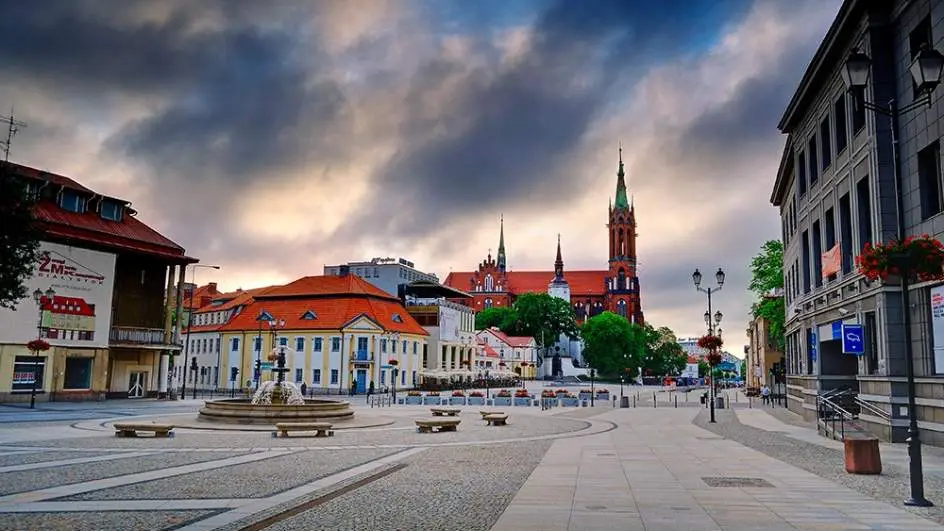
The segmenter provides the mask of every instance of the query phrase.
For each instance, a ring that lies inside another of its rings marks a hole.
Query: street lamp
[[[705,293],[707,297],[708,308],[704,315],[705,322],[708,329],[708,335],[714,335],[714,328],[719,325],[723,316],[720,311],[714,314],[714,323],[712,323],[711,302],[712,294],[721,290],[725,279],[725,273],[720,266],[715,275],[717,286],[713,288],[709,287],[705,288],[701,288],[702,275],[697,268],[692,276],[693,282],[696,290]],[[709,373],[710,382],[709,389],[709,400],[710,418],[709,422],[715,423],[715,405],[714,401],[715,393],[715,381],[713,369]]]
[[[844,83],[853,97],[855,105],[887,117],[891,120],[893,163],[897,217],[897,240],[902,241],[907,237],[902,193],[901,158],[898,135],[900,115],[925,105],[930,106],[932,102],[932,93],[940,83],[944,72],[944,55],[933,49],[924,47],[916,55],[909,68],[918,93],[913,102],[899,108],[895,99],[890,99],[885,107],[865,100],[865,93],[871,73],[871,61],[868,55],[855,49],[848,58],[841,73]],[[911,322],[910,287],[908,265],[904,257],[895,257],[902,267],[901,282],[901,302],[903,310],[903,328],[908,396],[908,443],[910,483],[910,497],[903,502],[906,506],[928,507],[934,505],[924,497],[923,472],[920,435],[917,423],[916,398]]]
[[[37,335],[37,340],[42,340],[43,322],[42,324],[43,310],[42,302],[44,297],[49,304],[53,303],[56,292],[51,286],[44,292],[38,288],[33,292],[33,296],[37,304],[38,308]],[[34,362],[32,384],[30,403],[30,409],[34,409],[35,405],[35,399],[37,388],[37,382],[39,378],[39,348],[34,349]],[[45,370],[42,372],[45,374]]]
[[[396,404],[396,390],[397,378],[399,374],[399,370],[398,365],[399,361],[395,358],[391,358],[387,361],[397,361],[393,365],[391,372],[392,378],[391,385],[392,383],[391,394],[393,403]],[[395,345],[399,338],[399,333],[390,333],[387,337],[392,344],[391,353],[395,352]],[[404,349],[404,354],[406,353]]]
[[[191,363],[190,369],[192,374],[193,384],[192,389],[193,399],[197,399],[197,387],[196,382],[197,378],[198,364],[196,357],[190,359]]]
[[[595,369],[591,367],[589,371],[590,378],[591,384],[591,407],[595,406],[594,405],[594,399],[595,395],[594,384]]]
[[[195,281],[195,273],[197,268],[206,268],[219,270],[221,266],[213,265],[208,265],[192,264],[191,283],[194,289],[191,293],[188,309],[187,326],[184,349],[185,353],[183,376],[183,381],[181,391],[181,399],[184,399],[186,394],[186,370],[188,361],[190,344],[189,337],[192,326],[193,318],[193,305],[197,289]]]

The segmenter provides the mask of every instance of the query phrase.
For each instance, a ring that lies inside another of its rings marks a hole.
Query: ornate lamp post
[[[51,286],[44,292],[38,289],[33,292],[33,296],[38,308],[37,335],[37,339],[30,342],[27,346],[34,354],[34,362],[32,384],[30,403],[30,409],[34,409],[35,405],[35,399],[37,388],[37,382],[40,378],[39,374],[39,352],[49,350],[49,344],[42,338],[43,324],[43,302],[53,303],[56,292]]]
[[[904,241],[906,237],[906,227],[903,200],[903,186],[901,172],[901,157],[899,141],[899,117],[903,114],[932,103],[932,93],[940,83],[944,72],[944,55],[933,49],[922,48],[914,58],[909,69],[917,89],[917,95],[911,104],[899,107],[895,99],[890,99],[885,107],[865,100],[865,95],[871,72],[871,61],[868,55],[856,50],[851,53],[841,72],[844,83],[853,96],[854,103],[876,114],[888,117],[891,122],[893,164],[897,217],[897,241]],[[925,507],[934,505],[924,497],[923,472],[920,436],[917,423],[916,396],[913,354],[909,284],[912,265],[904,256],[901,262],[901,303],[903,311],[902,331],[903,329],[908,396],[908,443],[910,482],[910,497],[904,501],[905,505]]]
[[[705,293],[707,297],[708,308],[705,314],[705,321],[708,328],[708,335],[711,336],[714,332],[711,319],[711,296],[722,289],[725,278],[725,273],[720,267],[715,275],[717,286],[713,288],[709,287],[701,288],[702,275],[697,268],[692,276],[693,282],[696,290]],[[709,372],[710,381],[709,392],[710,422],[715,423],[714,398],[714,381],[713,366]],[[720,311],[715,315],[716,321],[715,325],[720,324],[721,316]]]

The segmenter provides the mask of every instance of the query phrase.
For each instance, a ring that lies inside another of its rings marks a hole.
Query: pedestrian
[[[762,400],[765,405],[770,403],[770,388],[765,384],[761,390]]]
[[[307,385],[303,382],[300,387],[300,391],[303,396],[306,396],[307,389]]]
[[[350,391],[350,395],[352,396],[356,395],[357,387],[357,385],[355,381],[352,381],[351,384]]]
[[[370,397],[375,393],[375,381],[371,380],[368,387],[367,394],[367,398],[369,402]]]

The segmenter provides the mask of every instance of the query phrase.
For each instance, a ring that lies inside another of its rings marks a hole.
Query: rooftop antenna
[[[16,120],[13,112],[13,108],[11,105],[11,111],[9,116],[0,116],[0,121],[7,124],[7,136],[5,141],[0,141],[0,146],[2,146],[4,153],[4,162],[8,162],[11,147],[13,138],[19,130],[20,128],[24,128],[28,125],[24,122]]]

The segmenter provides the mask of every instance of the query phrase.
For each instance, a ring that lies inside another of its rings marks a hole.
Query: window
[[[254,345],[253,350],[257,352],[261,351],[262,345],[262,337],[258,336],[254,338]]]
[[[813,271],[813,278],[814,286],[818,287],[822,286],[822,236],[819,221],[815,221],[812,226],[812,235]]]
[[[397,351],[397,342],[393,340],[390,341],[391,352],[395,354]]]
[[[852,127],[854,135],[859,133],[863,128],[865,124],[865,110],[864,105],[855,103],[857,102],[855,98],[851,93],[847,95],[853,110],[852,115]]]
[[[295,382],[300,384],[303,380],[303,369],[301,368],[296,368],[295,371]]]
[[[339,382],[338,378],[339,374],[338,369],[331,369],[330,376],[330,384],[338,384]]]
[[[341,347],[341,339],[338,337],[332,337],[331,340],[331,351],[334,352],[339,352]]]
[[[828,208],[825,213],[824,218],[825,250],[832,249],[836,242],[835,225],[835,217],[833,208]]]
[[[489,309],[493,307],[493,302],[491,298],[486,298],[484,302],[484,305],[485,309]]]
[[[806,161],[805,153],[801,151],[798,156],[797,165],[796,164],[797,172],[798,187],[800,198],[807,192]]]
[[[864,177],[857,183],[856,188],[857,215],[859,238],[857,250],[861,251],[865,244],[872,241],[871,201],[870,200],[869,177]]]
[[[932,36],[932,29],[930,16],[926,16],[923,20],[919,22],[911,32],[909,36],[909,41],[910,59],[914,60],[918,53],[924,48],[931,48],[933,43]],[[912,77],[913,98],[920,96],[919,88]]]
[[[418,342],[414,342],[413,345],[413,354],[417,354],[418,352]]]
[[[401,386],[405,386],[406,384],[406,371],[400,371],[401,381]]]
[[[802,244],[802,254],[803,276],[803,289],[804,293],[808,293],[811,288],[810,252],[809,235],[807,231],[803,231],[801,236]]]
[[[381,353],[386,353],[387,351],[387,340],[385,339],[381,339],[380,344],[381,349]]]
[[[814,187],[818,180],[819,174],[819,169],[817,165],[817,148],[816,135],[814,134],[810,139],[808,145],[808,160],[809,184],[810,190]]]
[[[418,372],[414,371],[412,373],[412,385],[414,385],[414,387],[417,383],[417,373]]]
[[[841,96],[837,100],[834,107],[835,123],[835,147],[837,155],[845,149],[848,143],[848,135],[846,123],[846,101],[845,96]]]
[[[323,347],[322,344],[323,341],[321,337],[316,337],[314,338],[313,339],[313,351],[316,352],[321,352]]]
[[[927,219],[941,212],[942,208],[940,160],[940,148],[939,141],[935,141],[918,153],[918,162],[919,192],[921,200],[921,210],[922,220]]]
[[[839,216],[840,232],[839,236],[841,245],[842,263],[842,271],[844,275],[852,271],[853,257],[852,223],[851,216],[851,203],[849,193],[842,195],[839,201]]]
[[[317,317],[316,313],[311,310],[307,310],[302,316],[301,319],[304,320],[313,320],[317,319]]]
[[[295,350],[298,352],[304,352],[304,345],[305,341],[303,337],[297,337],[296,340],[296,345]]]
[[[312,382],[314,384],[320,384],[321,382],[321,369],[313,369],[313,373]]]
[[[108,200],[103,200],[100,207],[100,214],[103,219],[115,221],[121,221],[122,215],[122,205],[114,201]]]
[[[231,343],[231,351],[235,352],[239,350],[239,347],[240,343],[239,338],[232,338]]]
[[[394,313],[392,317],[392,321],[396,323],[403,323],[403,319],[399,313]]]
[[[405,354],[407,353],[407,342],[405,339],[402,343],[402,348],[401,352]]]
[[[73,190],[65,190],[61,193],[59,206],[68,211],[80,213],[84,213],[86,208],[86,199]]]
[[[380,385],[385,385],[386,383],[386,373],[387,371],[382,369],[379,374],[380,380]]]
[[[822,160],[821,168],[824,170],[830,166],[832,153],[831,150],[830,140],[831,136],[830,131],[829,114],[827,113],[820,125],[820,139],[822,150],[821,156]]]

